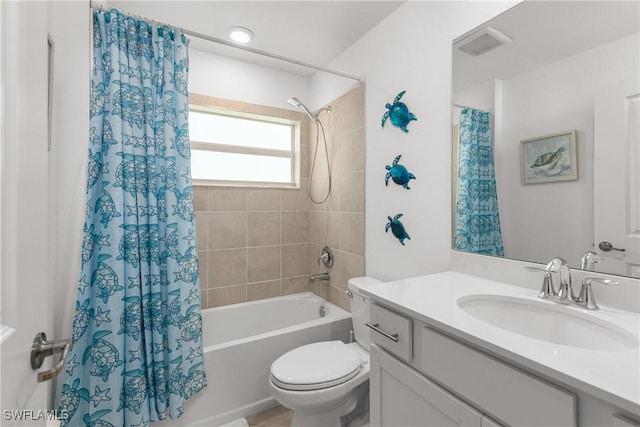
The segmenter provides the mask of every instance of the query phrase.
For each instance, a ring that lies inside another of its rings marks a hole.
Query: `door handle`
[[[615,248],[611,243],[606,241],[603,241],[599,243],[599,249],[605,252],[608,252],[612,250],[622,252],[627,251],[623,248]]]
[[[42,332],[37,334],[33,342],[31,352],[31,365],[34,370],[39,369],[42,365],[45,358],[61,352],[59,361],[52,369],[42,372],[38,372],[37,379],[38,382],[43,382],[51,379],[55,377],[61,372],[64,367],[67,356],[73,345],[71,338],[57,341],[47,341],[46,334]]]

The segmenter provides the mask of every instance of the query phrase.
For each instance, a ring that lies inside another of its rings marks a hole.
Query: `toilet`
[[[296,348],[279,357],[271,366],[269,385],[271,394],[280,404],[293,410],[292,427],[341,427],[341,417],[351,413],[355,408],[360,396],[368,395],[370,333],[364,322],[369,322],[369,298],[362,295],[360,289],[381,282],[369,277],[350,278],[348,285],[354,332],[356,342],[346,344],[341,341],[326,341],[313,343]]]

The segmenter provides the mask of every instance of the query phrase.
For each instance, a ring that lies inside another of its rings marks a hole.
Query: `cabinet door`
[[[640,426],[640,423],[631,420],[621,415],[615,414],[612,417],[612,427],[636,427]]]
[[[460,426],[473,426],[482,427],[482,415],[435,384],[419,373],[388,354],[374,344],[370,349],[371,365],[370,385],[371,407],[371,426],[397,427]]]

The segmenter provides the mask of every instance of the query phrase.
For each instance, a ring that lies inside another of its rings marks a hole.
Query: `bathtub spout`
[[[309,282],[314,283],[312,282],[321,281],[326,281],[330,280],[330,276],[328,272],[326,273],[314,274],[309,276]]]

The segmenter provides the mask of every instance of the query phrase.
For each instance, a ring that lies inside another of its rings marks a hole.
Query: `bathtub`
[[[208,379],[208,387],[186,402],[183,415],[177,420],[169,420],[152,424],[157,427],[174,426],[215,426],[274,407],[278,403],[269,395],[268,380],[272,362],[286,352],[296,347],[313,342],[338,339],[348,342],[349,332],[352,328],[351,314],[310,292],[291,295],[278,297],[203,310],[203,356]]]

